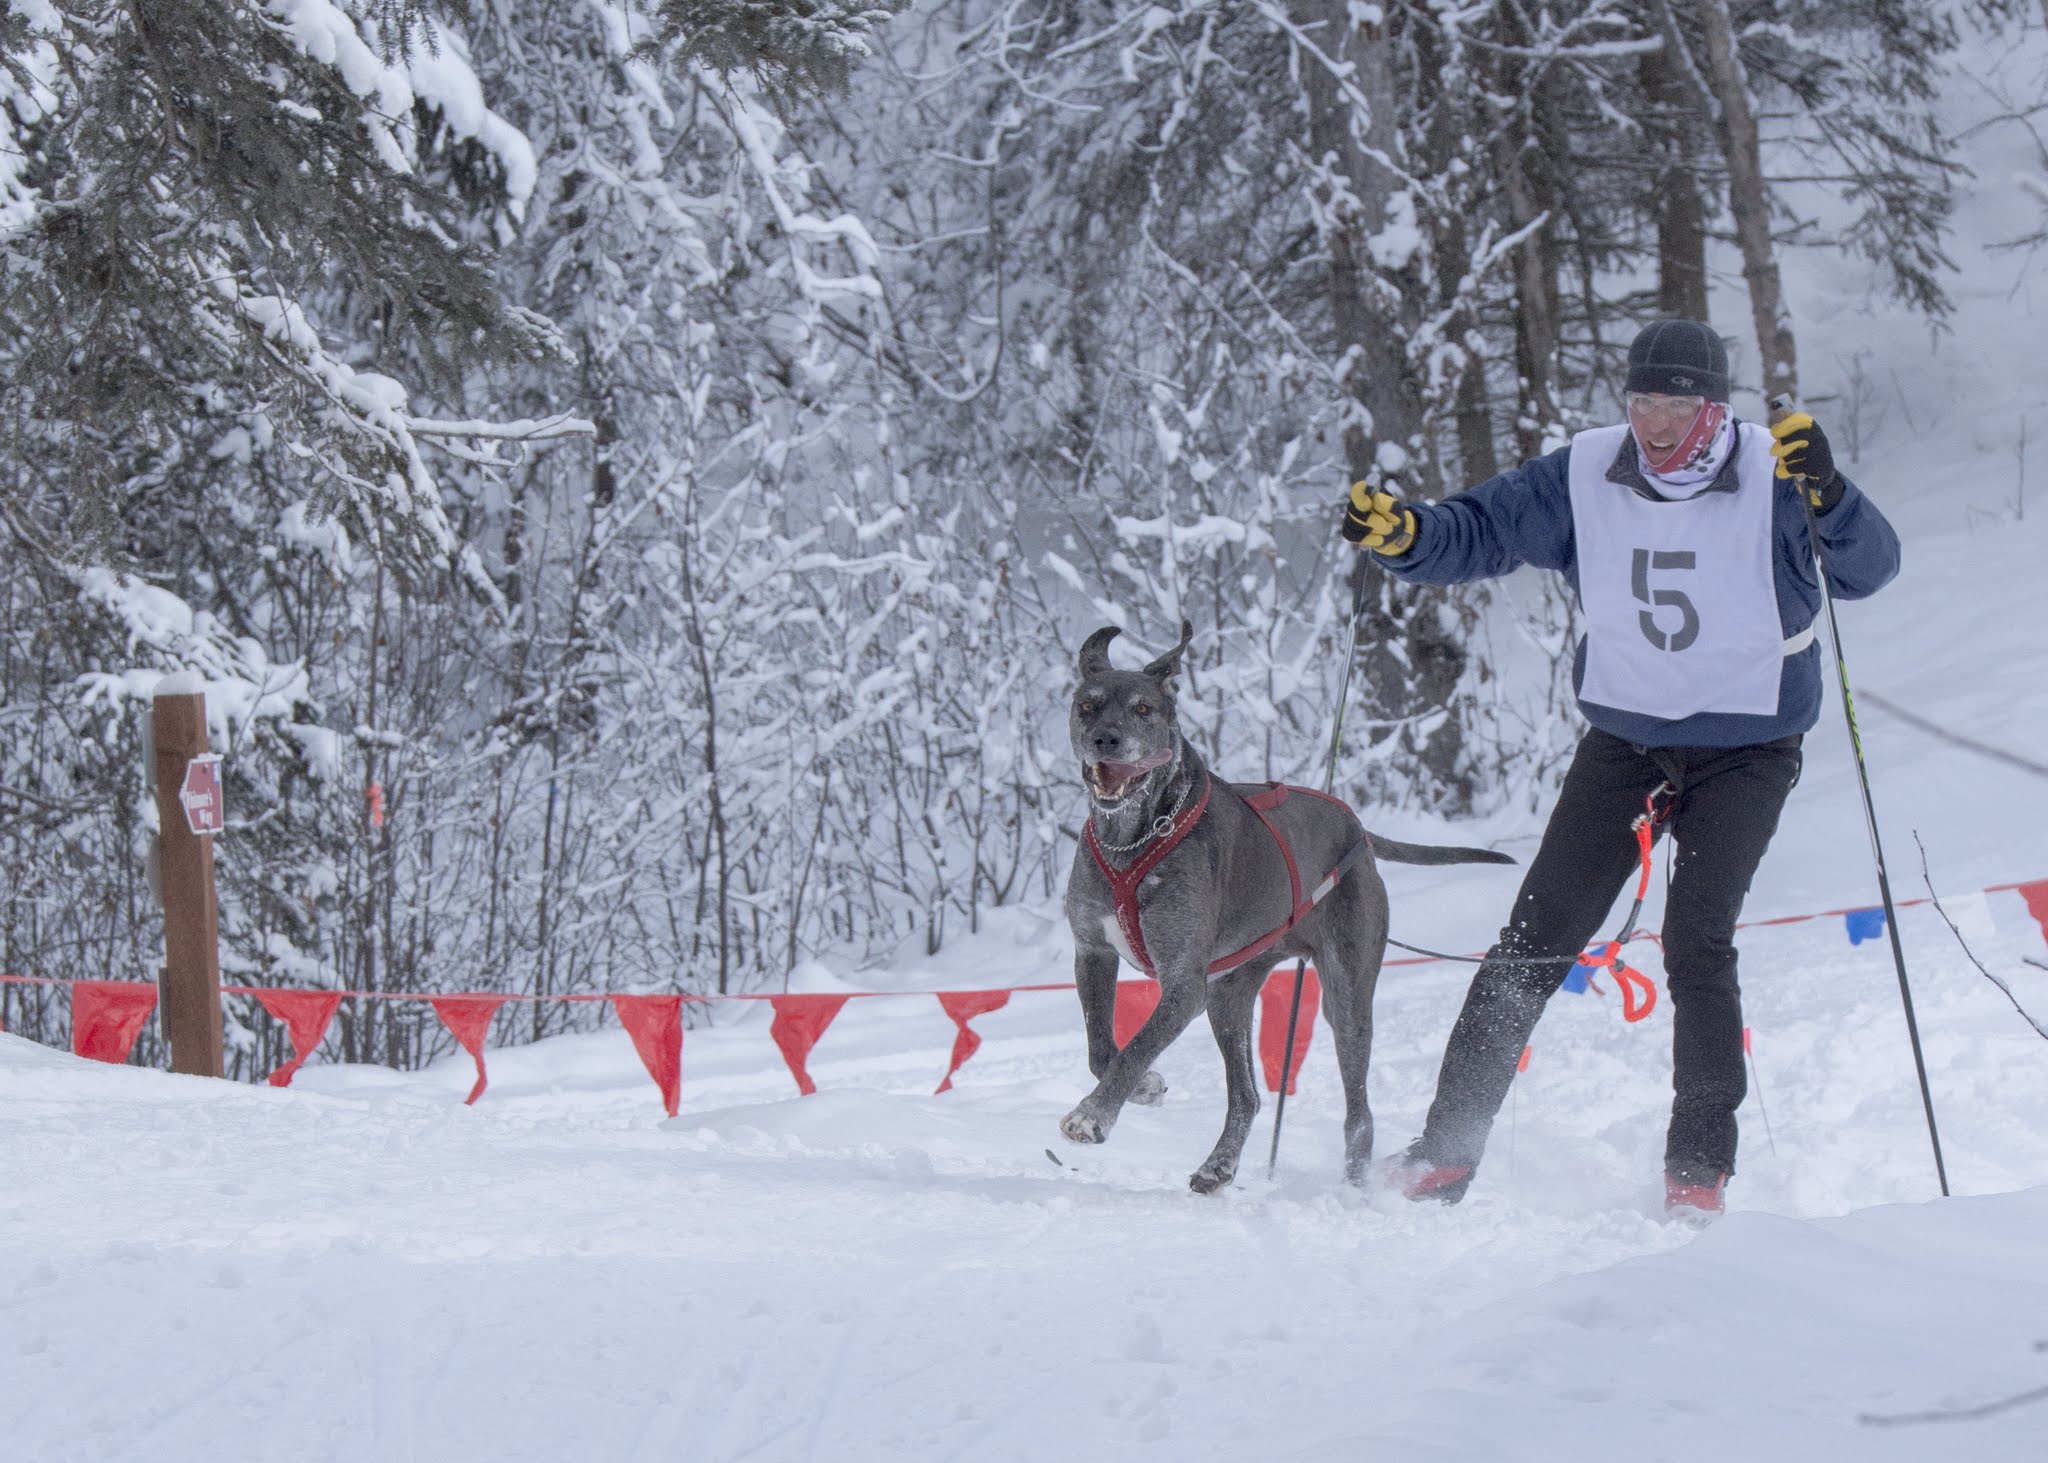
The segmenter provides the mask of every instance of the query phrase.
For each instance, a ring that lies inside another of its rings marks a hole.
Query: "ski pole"
[[[1775,1140],[1766,1105],[1758,1068],[1751,1044],[1751,1028],[1743,1027],[1743,1046],[1745,1055],[1748,1060],[1751,1076],[1751,1085],[1755,1092],[1771,1152],[1776,1157]]]
[[[1343,722],[1360,618],[1366,595],[1365,551],[1361,550],[1359,559],[1353,566],[1352,601],[1323,792],[1333,792]],[[1269,1181],[1274,1177],[1287,1094],[1291,1078],[1291,1065],[1305,980],[1306,960],[1305,956],[1298,961],[1293,983],[1267,1176]]]
[[[1950,1191],[1898,927],[1846,665],[1832,591],[1826,568],[1814,507],[1802,474],[1796,476],[1795,490],[1804,513],[1816,574],[1821,588],[1844,711],[1901,997],[1941,1193],[1946,1198]],[[1778,394],[1769,399],[1771,425],[1776,426],[1796,410],[1790,395]]]

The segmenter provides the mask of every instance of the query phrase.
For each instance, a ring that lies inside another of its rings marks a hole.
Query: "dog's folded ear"
[[[1085,677],[1108,672],[1112,667],[1107,654],[1107,645],[1121,632],[1117,626],[1105,626],[1089,636],[1080,649],[1078,659],[1080,674]]]
[[[1164,679],[1178,673],[1180,659],[1191,643],[1192,637],[1192,623],[1183,619],[1180,641],[1173,649],[1154,661],[1145,668],[1145,673],[1159,679]]]

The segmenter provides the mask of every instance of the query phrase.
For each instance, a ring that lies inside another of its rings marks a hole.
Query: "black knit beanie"
[[[1724,342],[1709,325],[1691,320],[1668,320],[1651,323],[1638,334],[1630,347],[1625,391],[1703,397],[1709,401],[1726,403],[1729,399],[1728,360]]]

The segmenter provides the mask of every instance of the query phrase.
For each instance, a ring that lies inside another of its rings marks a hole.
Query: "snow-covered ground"
[[[1760,1084],[1729,1216],[1700,1234],[1657,1213],[1667,1036],[1661,1016],[1626,1027],[1612,998],[1560,996],[1470,1199],[1449,1211],[1338,1183],[1338,1109],[1322,1032],[1289,1111],[1280,1174],[1204,1200],[1184,1187],[1221,1117],[1220,1073],[1199,1029],[1168,1053],[1166,1106],[1130,1112],[1105,1148],[1066,1148],[1053,1125],[1086,1084],[1070,993],[1023,994],[976,1024],[988,1040],[945,1097],[930,1096],[953,1034],[934,1001],[853,1001],[812,1055],[818,1095],[797,1098],[758,1013],[687,1040],[683,1115],[668,1122],[625,1037],[614,1031],[492,1053],[490,1092],[470,1109],[464,1060],[417,1077],[315,1065],[283,1092],[92,1064],[0,1037],[0,1121],[9,1178],[0,1201],[0,1390],[10,1458],[41,1460],[1069,1459],[1184,1458],[2038,1458],[2048,1402],[1978,1420],[1881,1426],[1866,1419],[1982,1405],[2048,1384],[2048,1050],[1921,911],[1903,923],[1956,1199],[1939,1200],[1885,947],[1848,944],[1839,919],[1753,931],[1745,947]],[[1438,966],[1394,967],[1383,981],[1373,1094],[1390,1149],[1417,1124],[1461,982]],[[1828,834],[1835,769],[1818,770],[1756,903],[1778,914],[1781,883],[1854,899],[1862,887],[1857,829]],[[1512,871],[1397,872],[1401,926],[1476,933],[1510,893]],[[1057,927],[1018,911],[944,981],[1056,975]],[[2048,1012],[2048,944],[2008,893],[1978,954]],[[1989,808],[1929,826],[1960,845],[1996,830]],[[1951,753],[1920,757],[1930,780],[1967,784]]]
[[[1559,996],[1467,1202],[1449,1210],[1342,1187],[1332,1059],[1319,1030],[1269,1183],[1263,1120],[1238,1187],[1204,1200],[1184,1185],[1222,1119],[1219,1063],[1199,1025],[1166,1056],[1167,1104],[1128,1112],[1107,1147],[1069,1148],[1055,1123],[1088,1085],[1072,993],[1021,994],[974,1024],[986,1042],[945,1096],[932,1096],[955,1032],[931,999],[854,1000],[811,1056],[819,1093],[798,1099],[757,1008],[731,1008],[685,1043],[682,1116],[665,1122],[654,1086],[617,1030],[490,1053],[490,1092],[469,1109],[467,1058],[415,1076],[313,1064],[284,1092],[98,1065],[0,1037],[0,1459],[218,1463],[228,1460],[751,1460],[1488,1459],[2041,1459],[2048,1441],[2048,1050],[1924,905],[1900,922],[1954,1198],[1940,1199],[1888,945],[1850,945],[1839,917],[1747,930],[1742,968],[1757,1069],[1728,1216],[1701,1232],[1663,1222],[1658,1187],[1669,1070],[1667,1010],[1625,1026],[1612,996]],[[1884,596],[1841,609],[1854,683],[1972,739],[2048,764],[2048,488],[2024,502],[2025,422],[2048,439],[2029,261],[1964,244],[1959,329],[1934,345],[1831,270],[1792,274],[1810,392],[1847,411],[1847,366],[1866,351],[1856,474],[1902,529],[1908,568]],[[2048,877],[2048,781],[1938,738],[1869,704],[1861,719],[1897,897],[1925,895],[1915,834],[1979,957],[2048,1023],[2048,941],[2014,893],[1961,898],[1990,885]],[[1747,912],[1753,921],[1875,903],[1868,842],[1839,707],[1831,702]],[[1446,965],[1400,965],[1382,979],[1372,1085],[1384,1153],[1419,1125],[1463,979]],[[922,991],[1067,980],[1067,939],[1053,909],[1021,908],[931,961],[809,978],[872,990]],[[1396,936],[1442,949],[1483,947],[1508,906],[1517,870],[1390,868]],[[2012,237],[2035,206],[2008,178],[2039,163],[2014,129],[1977,136],[1965,240]],[[1383,833],[1533,848],[1540,821],[1524,813],[1453,830],[1367,815]],[[1748,319],[1733,278],[1714,303],[1724,329]]]

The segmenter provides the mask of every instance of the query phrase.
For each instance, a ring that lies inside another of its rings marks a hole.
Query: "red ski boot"
[[[1438,1164],[1423,1156],[1418,1143],[1411,1145],[1393,1167],[1391,1178],[1394,1185],[1407,1199],[1418,1202],[1431,1201],[1455,1205],[1464,1197],[1475,1171],[1474,1165]]]
[[[1703,1223],[1723,1213],[1725,1208],[1723,1194],[1728,1175],[1718,1175],[1709,1183],[1695,1183],[1668,1172],[1665,1177],[1665,1207],[1668,1217],[1685,1222]]]

